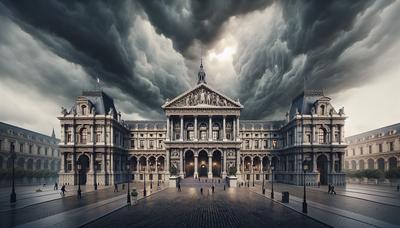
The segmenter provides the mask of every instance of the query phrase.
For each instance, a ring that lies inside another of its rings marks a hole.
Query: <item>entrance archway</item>
[[[212,171],[213,177],[221,177],[221,163],[222,155],[220,151],[218,150],[217,150],[213,152],[212,161]]]
[[[193,176],[194,174],[194,155],[193,151],[189,150],[185,152],[185,177]]]
[[[85,185],[87,181],[87,173],[89,169],[89,160],[88,156],[84,155],[81,155],[78,160],[81,166],[81,168],[78,172],[78,177],[81,185]]]
[[[385,162],[383,158],[379,158],[377,161],[378,165],[378,169],[382,171],[384,171],[385,167]]]
[[[317,169],[320,174],[320,182],[322,185],[326,185],[328,181],[328,160],[326,156],[324,155],[320,155],[317,159]]]
[[[203,150],[204,151],[200,151],[198,157],[198,161],[199,177],[207,177],[208,169],[208,156],[207,152]]]

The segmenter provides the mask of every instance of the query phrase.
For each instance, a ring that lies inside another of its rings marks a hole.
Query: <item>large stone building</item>
[[[400,123],[396,124],[373,130],[345,138],[348,145],[345,154],[345,169],[351,170],[378,169],[382,171],[386,171],[393,168],[400,167]]]
[[[76,165],[79,160],[81,167],[81,183],[98,184],[109,184],[124,181],[127,174],[127,163],[130,164],[130,178],[136,180],[168,180],[171,167],[175,167],[182,178],[190,177],[194,178],[201,177],[209,178],[218,177],[224,178],[234,170],[240,181],[270,179],[271,166],[273,166],[276,181],[293,184],[302,184],[303,162],[309,164],[310,168],[307,172],[306,182],[310,184],[323,183],[345,184],[345,178],[342,169],[346,145],[344,139],[344,123],[345,117],[343,109],[336,111],[330,103],[330,98],[324,96],[322,91],[305,91],[294,99],[285,119],[279,121],[241,120],[240,115],[244,107],[238,100],[232,99],[206,84],[206,75],[201,64],[198,76],[198,85],[173,99],[167,99],[163,107],[167,120],[147,121],[138,120],[122,121],[114,105],[113,100],[102,91],[83,92],[69,112],[63,107],[60,118],[62,131],[60,147],[63,162],[61,168],[60,183],[76,183],[79,172]]]
[[[54,130],[51,136],[45,135],[32,131],[8,124],[0,122],[0,169],[8,169],[12,167],[11,148],[13,147],[16,154],[16,158],[15,163],[16,167],[26,170],[45,170],[58,171],[60,164],[60,154],[58,150],[58,146],[59,140],[55,137]]]

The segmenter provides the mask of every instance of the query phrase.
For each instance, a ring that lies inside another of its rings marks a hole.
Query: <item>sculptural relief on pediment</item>
[[[214,92],[204,88],[198,88],[176,101],[171,104],[170,107],[180,107],[201,106],[205,107],[208,106],[217,106],[227,107],[231,106],[237,107],[238,105],[233,103],[222,96]]]

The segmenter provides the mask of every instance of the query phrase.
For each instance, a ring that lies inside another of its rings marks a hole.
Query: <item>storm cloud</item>
[[[333,95],[365,84],[378,77],[376,59],[391,59],[387,52],[399,43],[400,23],[400,6],[399,2],[366,0],[354,1],[275,1],[271,0],[239,1],[230,0],[220,1],[188,1],[184,0],[162,1],[136,1],[123,0],[117,1],[0,1],[0,78],[3,86],[19,83],[19,90],[26,88],[42,95],[43,99],[50,99],[56,110],[61,106],[70,106],[81,90],[94,88],[97,76],[105,91],[115,98],[118,107],[126,116],[138,118],[162,118],[161,106],[167,98],[172,98],[194,85],[201,52],[205,62],[209,85],[239,99],[245,107],[242,118],[267,119],[281,118],[290,105],[290,101],[304,89],[324,89],[326,94]],[[233,45],[235,51],[229,63],[221,63],[217,66],[215,60],[208,60],[207,56],[224,50],[225,45]],[[13,115],[2,112],[0,118],[7,120]]]

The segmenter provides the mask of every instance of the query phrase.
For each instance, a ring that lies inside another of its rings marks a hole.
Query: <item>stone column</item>
[[[212,155],[208,155],[209,170],[208,171],[208,177],[210,180],[213,176],[212,175]]]
[[[313,154],[313,172],[317,172],[317,159],[315,151]]]
[[[155,166],[156,172],[156,178],[153,179],[156,179],[156,181],[159,181],[158,174],[158,158],[156,158],[156,162]]]
[[[227,157],[226,149],[224,149],[223,154],[223,169],[222,176],[223,180],[225,178],[227,174],[226,165],[226,155]]]
[[[167,116],[167,120],[166,131],[166,141],[169,141],[170,139],[170,116]]]
[[[183,149],[181,149],[180,152],[180,173],[179,173],[182,179],[183,177],[184,179],[183,166]]]
[[[232,138],[233,136],[233,141],[237,140],[236,139],[236,121],[234,118],[232,122],[233,122],[233,135]]]
[[[198,130],[197,125],[197,116],[194,116],[194,141],[197,141],[198,139],[198,131],[197,128]]]
[[[259,173],[262,173],[263,171],[263,160],[264,159],[260,158],[260,168]]]
[[[237,150],[236,153],[236,169],[237,167],[236,175],[238,178],[239,180],[241,172],[240,169],[240,150]]]
[[[238,142],[240,139],[240,127],[239,116],[235,117],[237,118],[236,122],[237,126],[237,130],[236,135],[237,133],[237,138],[236,138]]]
[[[198,176],[198,156],[196,153],[194,156],[194,178],[196,179]]]
[[[254,163],[254,161],[253,157],[251,157],[251,161],[250,172],[253,173],[254,171],[253,167]]]
[[[226,141],[226,117],[224,114],[223,119],[223,141]]]
[[[183,116],[180,116],[180,141],[183,141],[183,131],[184,121]]]
[[[90,139],[93,145],[95,143],[95,139],[94,141],[95,137],[94,130],[94,125],[92,125],[91,127],[90,125],[91,133],[91,138]]]
[[[331,173],[335,173],[336,172],[335,165],[336,158],[336,154],[333,154],[332,157],[331,161],[331,165],[332,169],[331,167]]]
[[[89,164],[90,168],[90,172],[94,172],[94,166],[95,154],[93,151],[90,155],[90,160]]]
[[[174,122],[172,117],[171,119],[171,124],[170,122],[171,127],[170,125],[171,129],[170,131],[171,137],[172,142],[174,139],[175,141],[174,134]]]
[[[61,172],[65,172],[65,160],[66,162],[65,154],[61,154],[61,165],[60,170]],[[34,164],[32,164],[32,170],[35,170]],[[1,169],[3,166],[3,164],[0,164]]]
[[[105,174],[106,170],[106,154],[104,154],[106,153],[102,154],[102,172],[104,172]]]
[[[209,135],[208,140],[211,141],[212,141],[212,116],[209,116]]]
[[[111,138],[110,139],[111,143],[109,144],[114,145],[115,141],[114,143],[114,130],[112,126],[110,126],[110,133],[111,137],[110,135]]]
[[[171,150],[167,149],[166,158],[166,170],[165,170],[167,175],[169,175],[170,171],[170,151]]]

